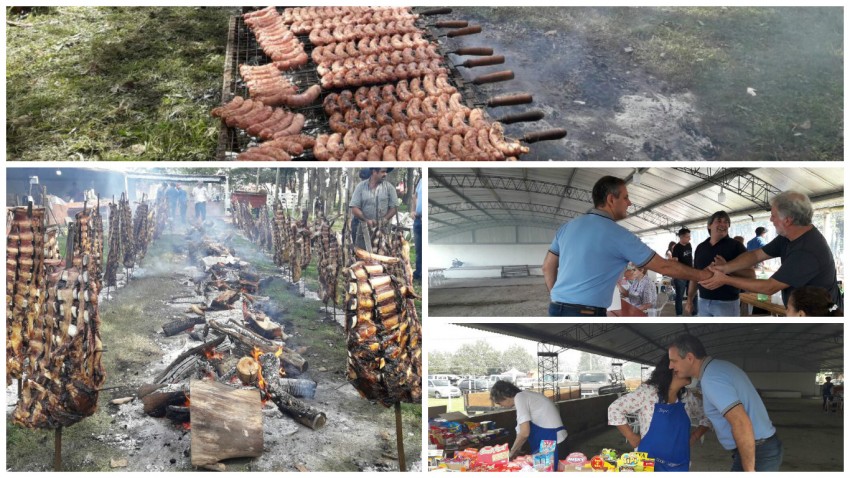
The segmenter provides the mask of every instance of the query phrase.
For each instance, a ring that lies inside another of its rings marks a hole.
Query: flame
[[[183,429],[184,430],[191,430],[191,422],[182,422],[184,423],[180,423],[179,427]]]
[[[185,398],[186,396],[185,401],[182,406],[185,407],[190,407],[190,395],[186,393]]]
[[[212,349],[205,349],[204,352],[204,356],[205,356],[207,360],[220,360],[224,358],[224,356],[222,353],[218,352],[211,348]]]
[[[281,346],[279,346],[277,351],[274,353],[275,357],[279,357],[282,355],[283,351],[283,347]]]

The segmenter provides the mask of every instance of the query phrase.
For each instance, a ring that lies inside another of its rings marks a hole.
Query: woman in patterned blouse
[[[647,452],[650,458],[656,458],[656,471],[688,471],[690,460],[690,447],[706,433],[709,428],[710,423],[704,415],[701,399],[685,388],[691,382],[690,378],[675,377],[673,372],[669,367],[669,357],[665,354],[652,373],[649,380],[631,393],[621,397],[610,405],[608,411],[608,424],[617,427],[631,445],[639,451]],[[627,414],[637,414],[641,435],[636,434],[628,424]],[[691,433],[691,421],[698,422],[698,427]]]
[[[655,307],[657,296],[656,286],[650,278],[646,275],[647,270],[645,267],[635,268],[634,280],[628,291],[628,301],[637,308],[644,311]]]

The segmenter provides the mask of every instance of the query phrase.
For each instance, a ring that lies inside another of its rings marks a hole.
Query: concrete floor
[[[817,399],[765,399],[765,404],[771,419],[784,446],[784,458],[781,471],[843,471],[843,432],[844,412],[824,414],[821,410],[821,400]],[[704,438],[704,442],[693,447],[691,471],[728,471],[731,466],[731,454],[721,447],[714,434],[711,430]],[[608,427],[597,432],[592,432],[577,436],[570,436],[569,441],[571,451],[581,451],[590,457],[605,448],[616,448],[619,452],[626,451],[625,440],[614,427]]]
[[[542,276],[529,276],[531,277],[479,279],[445,279],[439,287],[429,286],[428,308],[430,317],[543,317],[548,316],[549,295]],[[675,314],[673,302],[668,302],[662,310],[660,316],[672,318]]]

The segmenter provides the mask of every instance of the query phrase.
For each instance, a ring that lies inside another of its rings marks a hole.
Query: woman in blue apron
[[[503,408],[515,407],[517,414],[517,436],[511,448],[511,458],[517,455],[527,440],[532,454],[538,453],[542,439],[556,442],[555,459],[563,459],[567,456],[566,441],[567,433],[560,416],[560,412],[552,401],[540,393],[521,390],[512,383],[505,381],[497,381],[490,390],[492,401]]]
[[[688,471],[690,462],[690,446],[698,440],[709,428],[709,421],[704,415],[701,400],[685,388],[691,382],[691,378],[677,378],[669,367],[669,359],[666,353],[651,375],[650,379],[633,392],[619,398],[609,406],[608,415],[609,426],[614,424],[632,446],[656,460],[655,471]],[[628,415],[635,419],[639,425],[640,436],[630,427]],[[698,422],[699,426],[691,433],[691,418]]]

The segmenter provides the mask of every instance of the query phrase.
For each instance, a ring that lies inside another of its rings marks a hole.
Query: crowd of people
[[[189,193],[179,182],[162,182],[157,191],[157,201],[163,197],[166,202],[168,216],[171,221],[175,222],[179,219],[182,224],[186,224]],[[206,204],[209,199],[209,194],[206,187],[202,181],[198,181],[196,185],[191,192],[194,205],[194,216],[195,220],[202,222],[206,220]]]
[[[708,218],[706,224],[709,237],[694,249],[691,244],[691,231],[685,227],[678,231],[678,242],[671,242],[663,258],[617,222],[627,217],[631,203],[626,182],[619,178],[606,175],[594,185],[592,195],[594,206],[586,214],[566,223],[557,232],[543,262],[543,275],[550,294],[549,316],[605,316],[612,303],[615,289],[626,295],[629,302],[642,310],[650,310],[653,306],[646,286],[627,278],[636,290],[627,290],[618,284],[630,263],[643,279],[649,270],[671,277],[675,295],[675,312],[676,316],[689,315],[731,317],[740,315],[740,295],[742,291],[770,295],[781,292],[783,304],[788,307],[792,294],[798,290],[797,303],[806,304],[809,310],[795,308],[793,313],[839,315],[842,301],[833,254],[826,239],[812,223],[813,207],[807,195],[794,191],[786,191],[772,198],[770,220],[776,230],[776,237],[768,243],[765,228],[757,228],[753,239],[744,244],[744,238],[730,238],[731,217],[724,211],[717,211]],[[782,264],[768,279],[758,279],[755,275],[762,262],[778,257]]]

